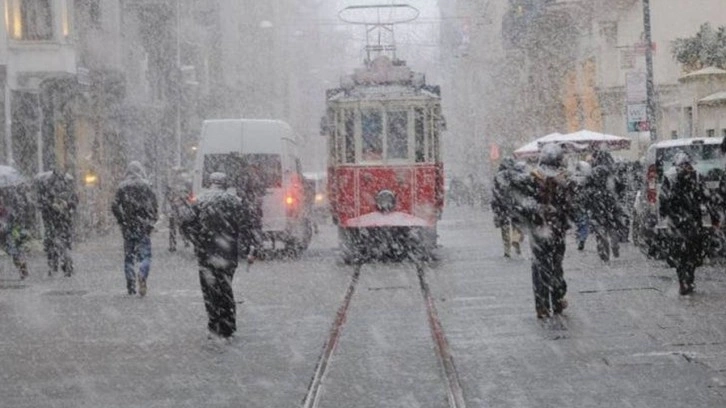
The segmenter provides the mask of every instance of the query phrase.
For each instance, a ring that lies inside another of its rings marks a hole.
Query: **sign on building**
[[[650,129],[647,117],[647,77],[645,72],[628,72],[626,75],[626,94],[627,124],[628,132],[635,132],[646,131]]]

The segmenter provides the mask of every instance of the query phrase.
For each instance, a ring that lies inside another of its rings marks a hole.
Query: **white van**
[[[277,241],[285,244],[285,249],[298,253],[308,247],[312,234],[312,225],[305,199],[303,179],[297,147],[292,130],[288,124],[279,120],[239,119],[204,120],[194,169],[193,192],[196,197],[209,186],[209,175],[214,172],[223,172],[227,174],[230,189],[256,193],[258,205],[262,213],[260,231],[261,237],[275,249]]]

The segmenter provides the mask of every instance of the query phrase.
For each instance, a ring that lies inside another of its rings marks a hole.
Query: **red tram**
[[[327,110],[322,122],[322,133],[328,137],[328,194],[334,223],[339,227],[339,238],[346,262],[360,257],[394,254],[408,255],[412,248],[428,255],[436,245],[436,227],[442,213],[444,202],[444,171],[441,156],[441,135],[446,125],[441,110],[440,87],[426,84],[424,75],[412,71],[403,61],[380,55],[343,80],[341,86],[326,92]]]

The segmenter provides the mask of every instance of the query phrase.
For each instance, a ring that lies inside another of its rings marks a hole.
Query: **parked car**
[[[712,220],[708,208],[717,205],[719,184],[724,174],[726,159],[720,149],[721,138],[689,138],[664,141],[655,143],[648,148],[644,158],[645,183],[643,187],[636,195],[632,218],[633,241],[648,256],[657,259],[665,259],[667,255],[665,241],[669,235],[667,220],[660,216],[659,203],[663,182],[666,178],[671,179],[675,176],[676,170],[672,160],[679,151],[687,153],[692,158],[694,167],[698,174],[699,180],[703,181],[708,202],[702,203],[704,231],[708,234],[707,257],[724,256],[723,231],[712,227],[718,220]]]

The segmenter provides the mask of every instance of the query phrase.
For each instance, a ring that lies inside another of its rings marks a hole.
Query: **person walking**
[[[609,262],[611,255],[618,259],[620,239],[619,232],[622,219],[622,210],[617,196],[622,189],[621,184],[614,171],[614,160],[608,151],[595,151],[592,157],[592,174],[587,192],[589,215],[593,231],[596,237],[598,254],[602,261]]]
[[[191,180],[187,172],[182,168],[175,168],[166,189],[166,199],[169,206],[169,251],[172,252],[176,251],[177,245],[177,233],[179,229],[179,212],[182,207],[188,204],[192,193]],[[182,234],[185,246],[189,244]]]
[[[563,166],[564,153],[560,145],[548,144],[542,148],[539,165],[531,173],[529,184],[529,196],[516,207],[521,220],[526,220],[530,234],[530,244],[533,256],[532,263],[532,276],[536,315],[539,319],[549,317],[550,313],[561,314],[568,304],[565,298],[567,288],[562,264],[565,253],[565,235],[574,213],[571,206],[572,194],[572,186],[566,171]]]
[[[590,223],[589,208],[588,187],[592,174],[592,170],[590,164],[585,161],[579,161],[576,166],[573,178],[573,188],[574,204],[576,231],[577,249],[580,251],[584,250],[585,244],[589,234]]]
[[[237,194],[227,191],[227,176],[220,172],[210,174],[210,189],[201,195],[195,203],[185,208],[181,216],[181,230],[193,244],[198,262],[200,283],[208,319],[209,338],[229,338],[236,332],[236,310],[232,282],[238,263],[240,249],[250,263],[254,262],[254,238],[250,206],[243,202],[239,190]]]
[[[491,207],[494,214],[494,223],[495,227],[500,228],[504,247],[504,258],[511,258],[511,248],[513,247],[517,255],[521,255],[521,243],[523,239],[523,235],[517,224],[513,222],[512,214],[514,204],[512,193],[512,183],[515,161],[510,158],[504,158],[499,167],[494,179],[492,191]]]
[[[136,294],[136,280],[135,263],[139,264],[138,272],[139,296],[145,296],[147,292],[147,281],[151,264],[152,255],[150,235],[158,218],[158,201],[150,183],[147,179],[142,165],[137,161],[131,161],[127,167],[125,178],[118,186],[112,206],[112,211],[120,227],[124,242],[124,270],[128,294],[132,295]]]
[[[28,187],[22,184],[0,188],[0,244],[5,252],[9,255],[20,274],[20,280],[25,279],[29,276],[27,261],[27,249],[25,244],[30,240],[30,234],[32,214],[34,214],[34,207],[28,196]]]
[[[78,197],[76,193],[73,177],[66,173],[61,173],[57,168],[48,172],[42,173],[36,178],[36,188],[39,206],[44,226],[44,238],[43,242],[49,268],[48,276],[58,271],[59,266],[67,278],[73,274],[73,261],[71,256],[73,219],[78,205]]]
[[[689,155],[683,152],[678,152],[674,157],[674,164],[677,172],[673,178],[665,177],[662,187],[659,208],[661,216],[666,217],[669,227],[670,235],[667,242],[668,255],[667,260],[669,266],[676,268],[679,284],[679,294],[684,295],[691,294],[695,289],[694,277],[695,269],[702,264],[704,255],[705,243],[701,205],[707,202],[702,183],[699,179]],[[715,213],[710,216],[715,217]]]

